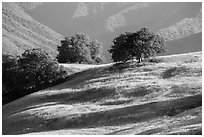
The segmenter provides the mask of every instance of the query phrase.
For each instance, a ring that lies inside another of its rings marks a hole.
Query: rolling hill
[[[68,69],[72,69],[71,74],[65,83],[33,93],[2,106],[2,131],[3,135],[18,134],[44,134],[97,135],[101,134],[116,135],[130,134],[141,135],[148,135],[155,134],[160,135],[169,134],[174,135],[183,134],[202,134],[202,28],[202,3],[127,3],[52,3],[30,3],[20,2],[16,3],[8,2],[10,3],[2,2],[2,53],[16,56],[22,53],[25,49],[34,48],[40,48],[44,50],[54,57],[57,55],[57,47],[65,36],[74,34],[78,32],[88,33],[90,37],[103,42],[104,50],[104,54],[107,58],[107,62],[111,62],[108,50],[114,37],[126,31],[135,31],[142,27],[148,27],[153,31],[164,37],[167,41],[168,51],[169,56],[160,56],[145,63],[128,62],[117,66],[112,63],[99,65],[71,64],[60,64]]]
[[[51,55],[55,57],[57,53],[57,46],[60,45],[60,40],[63,39],[63,36],[47,27],[43,25],[36,21],[30,16],[25,12],[24,12],[26,7],[27,8],[31,9],[38,5],[38,3],[34,3],[30,4],[26,3],[9,3],[3,2],[2,5],[2,53],[5,54],[16,55],[14,56],[21,54],[25,49],[36,48],[40,48],[46,51]]]
[[[101,66],[93,65],[76,66],[77,69],[84,68],[87,69],[73,75],[64,83],[29,95],[2,106],[2,128],[3,134],[62,134],[69,134],[74,135],[78,134],[85,135],[91,134],[100,135],[105,134],[114,135],[112,134],[120,135],[127,134],[146,135],[155,134],[160,135],[169,134],[173,135],[186,134],[202,134],[202,52],[165,56],[160,56],[148,63],[137,64],[136,61],[117,66],[117,67],[112,64],[102,65]]]

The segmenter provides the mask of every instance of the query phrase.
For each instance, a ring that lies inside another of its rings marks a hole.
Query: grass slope
[[[152,134],[202,134],[202,73],[201,52],[194,53],[158,57],[159,63],[146,63],[138,64],[135,62],[130,62],[124,65],[119,65],[117,70],[112,64],[98,66],[100,67],[84,65],[87,69],[72,75],[65,83],[31,94],[3,106],[2,127],[3,134],[84,134],[82,135],[91,134],[143,134],[147,135]],[[75,65],[79,70],[82,66]]]
[[[28,6],[31,7],[32,3],[28,5],[21,3],[3,2],[2,5],[2,53],[5,54],[16,55],[20,55],[25,49],[36,48],[40,48],[46,51],[51,55],[55,57],[57,53],[57,45],[60,45],[60,40],[63,39],[63,36],[43,25],[34,20],[25,12],[24,13],[24,8]],[[33,3],[34,6],[37,3]]]

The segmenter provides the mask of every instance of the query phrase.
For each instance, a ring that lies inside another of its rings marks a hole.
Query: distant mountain
[[[111,32],[121,32],[122,28],[127,29],[133,31],[143,26],[149,27],[154,31],[165,28],[177,23],[181,20],[185,18],[191,18],[196,16],[200,11],[201,7],[201,3],[146,3],[148,2],[140,3],[136,2],[132,3],[112,3],[114,2],[106,3],[72,3],[66,2],[68,3],[44,3],[32,10],[26,10],[33,18],[57,31],[64,35],[67,35],[81,31],[86,33],[90,32],[90,35],[93,35],[105,33],[108,31]],[[56,8],[58,10],[52,10]]]
[[[57,47],[60,43],[60,39],[64,38],[63,37],[63,36],[47,27],[32,19],[33,18],[23,11],[27,9],[32,9],[41,3],[7,3],[3,2],[2,5],[2,50],[3,54],[18,55],[22,53],[25,49],[34,48],[41,48],[46,51],[51,55],[55,57],[57,53]]]
[[[26,10],[33,18],[42,23],[48,26],[54,30],[64,35],[73,35],[78,32],[87,33],[92,38],[97,39],[104,44],[104,54],[110,63],[110,55],[108,52],[112,43],[113,38],[122,33],[126,31],[136,31],[143,27],[148,27],[154,32],[158,33],[164,37],[167,41],[174,40],[189,36],[198,33],[202,31],[201,10],[202,4],[197,2],[198,3],[148,3],[146,2],[142,3],[138,2],[130,3],[112,3],[114,2],[106,3],[84,3],[44,3],[32,10]]]
[[[174,24],[167,28],[161,29],[158,33],[161,35],[168,41],[174,40],[189,36],[190,35],[191,35],[202,32],[202,16],[201,9],[200,11],[196,17],[194,18],[186,18],[175,24]]]
[[[201,13],[202,3],[197,2],[195,3],[178,3],[150,3],[146,2],[142,3],[138,2],[126,2],[128,3],[120,2],[116,3],[110,2],[105,3],[97,2],[93,3],[87,2],[69,2],[65,3],[59,2],[61,3],[16,3],[18,4],[11,3],[10,6],[5,6],[9,4],[4,2],[3,7],[3,51],[10,52],[10,48],[4,45],[8,45],[12,46],[12,51],[18,52],[27,47],[28,44],[31,47],[42,47],[50,52],[51,54],[56,55],[56,45],[60,44],[60,40],[64,37],[61,35],[67,36],[73,35],[79,32],[88,34],[91,38],[99,40],[103,43],[104,53],[109,63],[111,58],[108,52],[112,43],[112,40],[118,35],[126,31],[136,31],[143,27],[149,27],[152,31],[161,35],[168,41],[176,40],[202,32],[202,20]],[[8,9],[13,12],[11,15],[7,15]],[[183,53],[184,53],[183,49],[176,49]],[[169,54],[173,54],[170,50]],[[43,25],[49,26],[47,28]],[[52,31],[51,29],[55,30],[56,32]]]
[[[168,50],[168,54],[174,54],[187,53],[191,52],[202,51],[202,33],[199,33],[191,35],[190,36],[175,40],[171,41],[169,41],[167,42]]]

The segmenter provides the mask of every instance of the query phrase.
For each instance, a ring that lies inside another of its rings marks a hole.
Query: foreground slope
[[[59,85],[24,97],[3,106],[3,114],[2,118],[3,124],[3,134],[89,134],[177,134],[202,134],[202,73],[201,52],[159,57],[160,63],[155,62],[139,64],[135,62],[131,62],[124,65],[119,65],[117,70],[114,65],[107,65],[99,67],[94,67],[89,69],[72,75],[66,82]]]

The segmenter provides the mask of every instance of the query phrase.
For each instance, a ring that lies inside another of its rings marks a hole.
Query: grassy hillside
[[[2,127],[3,134],[84,134],[146,134],[202,134],[202,73],[201,52],[193,53],[168,56],[158,58],[159,63],[154,62],[137,64],[136,62],[130,62],[124,65],[120,65],[116,68],[111,64],[100,66],[84,66],[88,69],[72,75],[66,82],[51,88],[31,94],[3,106],[3,114],[2,118],[3,128]],[[75,66],[80,70],[81,66]]]
[[[31,8],[32,6],[32,2],[28,5],[26,5],[22,3],[9,3],[3,2],[2,5],[2,53],[5,54],[18,55],[22,53],[25,49],[36,48],[40,48],[46,51],[51,55],[55,57],[57,53],[57,45],[61,44],[60,43],[60,40],[63,39],[63,36],[43,25],[32,19],[28,14],[24,12],[26,6],[28,6],[30,6],[26,8]],[[37,3],[33,3],[34,5]]]

